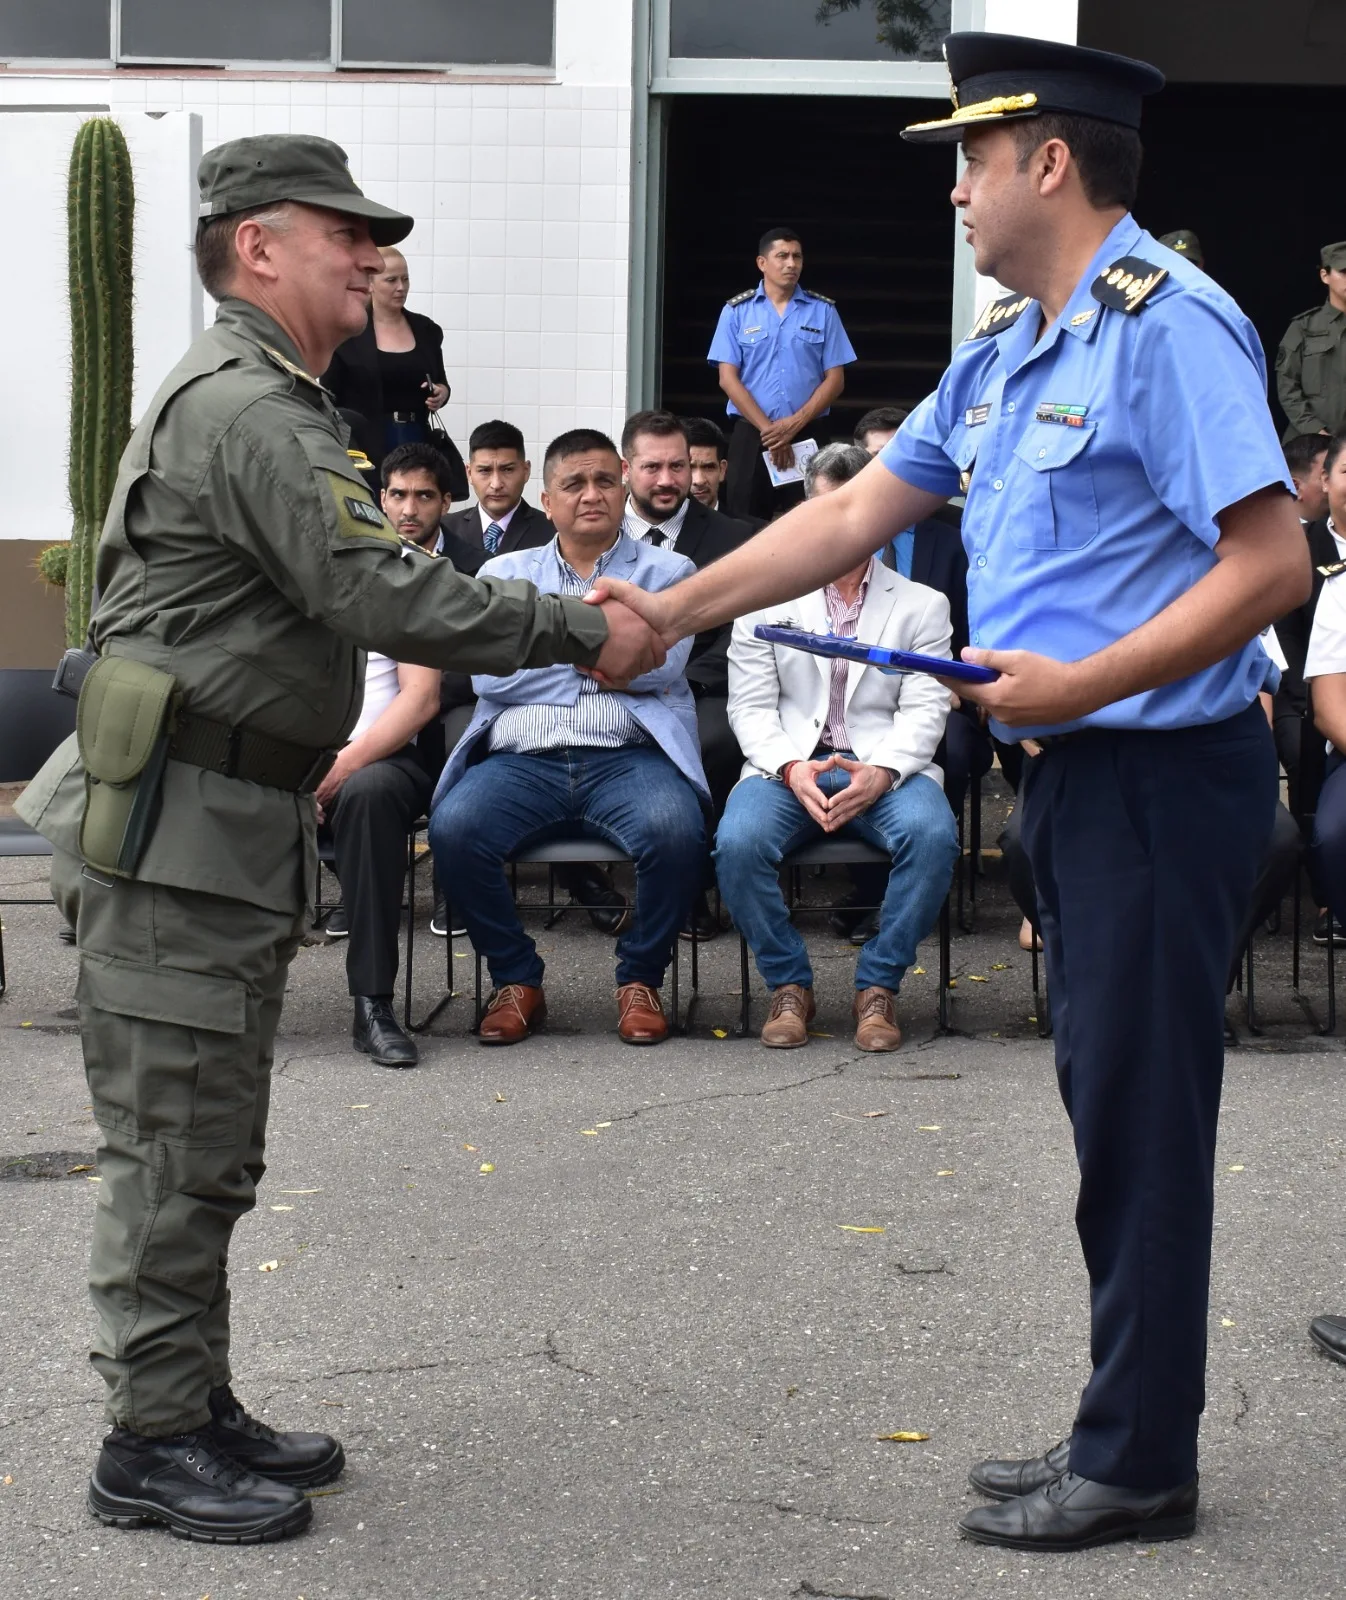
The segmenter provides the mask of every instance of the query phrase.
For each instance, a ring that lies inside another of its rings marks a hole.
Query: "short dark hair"
[[[1144,150],[1137,130],[1096,118],[1060,112],[1050,112],[1009,124],[1017,148],[1019,171],[1025,170],[1034,151],[1053,138],[1066,143],[1078,168],[1085,197],[1096,210],[1117,206],[1130,210],[1134,208]]]
[[[564,459],[585,453],[600,451],[610,452],[614,457],[621,457],[616,445],[606,434],[591,428],[576,428],[561,434],[551,441],[545,453],[543,465],[543,475],[544,483],[550,480],[554,466]]]
[[[758,255],[766,255],[774,243],[782,241],[802,243],[798,231],[790,226],[782,224],[767,229],[760,237],[757,250]]]
[[[684,430],[689,448],[698,447],[714,448],[720,461],[728,459],[728,443],[725,433],[716,423],[706,418],[695,417],[684,419]]]
[[[668,411],[657,409],[646,409],[635,413],[626,420],[621,437],[621,454],[624,459],[629,459],[630,451],[637,437],[644,435],[660,438],[679,436],[687,442],[687,429],[685,421]]]
[[[281,230],[290,225],[289,201],[273,201],[222,216],[204,219],[198,223],[194,244],[194,254],[198,276],[204,288],[217,302],[228,296],[236,265],[234,243],[239,226],[246,220],[261,218],[274,229]]]
[[[410,472],[425,471],[432,475],[441,494],[448,496],[452,485],[452,479],[447,459],[444,454],[433,446],[423,442],[409,442],[395,447],[384,457],[380,472],[381,484],[386,488],[394,474]]]
[[[1283,445],[1283,452],[1287,467],[1293,477],[1305,475],[1312,467],[1316,457],[1329,449],[1331,441],[1320,434],[1297,435]]]
[[[468,456],[479,450],[494,450],[507,449],[516,451],[522,459],[525,454],[525,441],[521,430],[509,422],[499,419],[492,419],[479,425],[471,431],[468,443]]]
[[[1346,428],[1335,433],[1327,442],[1326,455],[1324,462],[1324,472],[1330,472],[1338,460],[1346,449]]]
[[[866,436],[873,431],[888,431],[900,428],[910,414],[907,409],[895,406],[886,406],[874,407],[861,417],[854,431],[853,440],[856,445],[863,446]]]

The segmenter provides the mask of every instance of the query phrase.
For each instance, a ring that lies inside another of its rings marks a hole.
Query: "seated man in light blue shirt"
[[[505,863],[530,842],[565,836],[600,838],[626,851],[637,867],[634,916],[617,941],[618,1032],[628,1044],[654,1044],[668,1035],[658,991],[705,868],[708,792],[699,754],[695,705],[684,674],[693,641],[686,640],[669,650],[665,666],[634,680],[625,692],[612,691],[570,665],[523,670],[505,676],[475,675],[476,713],[449,758],[433,799],[429,835],[441,882],[449,886],[453,906],[488,965],[494,987],[478,1035],[483,1044],[515,1044],[544,1022],[543,961],[521,925],[506,878]],[[545,457],[543,507],[558,531],[547,545],[496,556],[481,568],[481,576],[528,579],[542,592],[582,596],[601,576],[620,577],[644,589],[660,590],[694,573],[693,562],[665,548],[640,543],[621,532],[625,495],[619,451],[604,434],[581,428],[556,438]]]

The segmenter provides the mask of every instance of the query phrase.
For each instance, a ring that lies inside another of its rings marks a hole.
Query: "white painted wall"
[[[0,300],[11,310],[5,321],[5,368],[9,380],[0,392],[0,433],[14,468],[0,480],[0,537],[52,542],[69,536],[70,514],[67,493],[70,369],[66,201],[69,155],[84,115],[76,112],[5,112],[0,107],[0,215],[23,220],[23,231],[0,257]],[[199,289],[182,241],[194,208],[194,173],[200,145],[199,120],[181,113],[153,120],[142,113],[120,117],[131,154],[137,198],[134,243],[136,283],[134,416],[145,406],[161,378],[200,325]]]

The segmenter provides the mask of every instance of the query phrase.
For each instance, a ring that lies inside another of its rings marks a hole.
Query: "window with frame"
[[[224,5],[187,4],[182,0],[42,0],[0,7],[0,61],[40,60],[221,66],[233,64],[288,63],[319,70],[345,67],[552,66],[554,59],[554,0],[311,0],[230,0]]]
[[[942,40],[951,28],[952,0],[732,0],[669,0],[669,56],[678,58],[843,61],[940,61]]]

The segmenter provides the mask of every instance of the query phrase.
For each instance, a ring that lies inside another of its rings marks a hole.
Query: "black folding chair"
[[[890,859],[885,852],[858,839],[839,838],[818,840],[800,847],[783,858],[780,871],[788,874],[788,899],[796,914],[802,911],[825,913],[840,909],[865,913],[880,910],[879,906],[859,907],[848,903],[800,904],[800,874],[803,869],[814,867],[861,865],[890,866]],[[945,896],[939,915],[939,1031],[949,1032],[949,986],[951,967],[951,921],[949,895]],[[746,940],[740,931],[741,1002],[739,1037],[745,1037],[751,1032],[750,953]]]
[[[1326,776],[1327,742],[1314,725],[1312,707],[1312,687],[1309,683],[1306,708],[1301,731],[1299,768],[1292,798],[1291,809],[1300,828],[1306,859],[1311,848],[1318,801]],[[1304,874],[1296,872],[1292,927],[1292,990],[1295,998],[1320,1035],[1333,1035],[1336,1029],[1335,962],[1335,918],[1330,907],[1327,918],[1327,990],[1326,1019],[1320,1024],[1301,988],[1302,895]]]
[[[631,864],[631,857],[619,848],[599,839],[571,837],[523,847],[511,860],[511,885],[519,911],[543,911],[547,913],[547,927],[553,926],[568,909],[591,909],[574,899],[557,900],[556,867],[570,864]],[[680,998],[680,941],[674,947],[670,971],[670,1026],[674,1031],[686,1033],[698,995],[699,971],[699,945],[693,920],[690,942],[691,993],[684,1015],[679,1020]],[[519,902],[517,895],[517,867],[525,864],[545,864],[548,868],[548,894],[545,902]],[[483,961],[480,951],[475,951],[475,1027],[479,1027],[484,1011]]]

